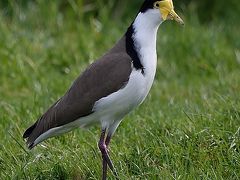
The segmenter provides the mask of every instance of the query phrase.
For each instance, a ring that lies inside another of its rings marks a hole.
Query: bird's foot
[[[110,158],[109,154],[108,145],[110,141],[108,142],[105,143],[105,139],[103,138],[101,138],[98,144],[98,146],[102,154],[103,168],[103,174],[102,179],[105,180],[106,180],[107,172],[107,164],[113,173],[116,179],[120,179],[118,177],[118,175]],[[107,145],[105,144],[107,143]]]
[[[117,174],[113,164],[111,160],[109,155],[109,151],[106,145],[104,144],[106,143],[99,143],[99,148],[102,154],[103,161],[106,161],[107,164],[114,174],[116,176]]]

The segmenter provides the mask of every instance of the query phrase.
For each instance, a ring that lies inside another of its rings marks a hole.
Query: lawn
[[[111,155],[121,179],[240,179],[240,49],[239,22],[229,21],[214,21],[206,23],[200,23],[192,11],[184,14],[185,24],[184,28],[173,22],[167,22],[161,25],[158,35],[158,68],[154,84],[149,95],[143,104],[124,119],[113,138],[110,148]],[[97,145],[100,134],[100,127],[94,127],[88,130],[78,129],[63,136],[50,139],[30,152],[25,146],[22,136],[24,130],[36,120],[50,105],[63,95],[73,81],[87,66],[110,48],[122,36],[133,19],[137,8],[125,19],[109,16],[107,8],[103,8],[97,18],[90,16],[85,17],[74,10],[72,15],[67,15],[58,10],[57,4],[52,2],[48,4],[30,4],[28,8],[22,9],[15,8],[16,12],[10,17],[0,15],[0,179],[99,179],[101,175],[101,157]],[[114,178],[109,170],[110,180]]]

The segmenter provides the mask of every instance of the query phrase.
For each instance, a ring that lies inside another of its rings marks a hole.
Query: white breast
[[[154,77],[155,71],[154,69],[151,74],[147,72],[144,76],[139,69],[139,71],[133,70],[130,76],[130,78],[126,86],[122,89],[108,96],[103,98],[96,102],[93,110],[97,115],[101,121],[103,126],[108,126],[114,122],[114,121],[122,119],[122,118],[137,106],[143,102],[143,101],[146,97],[152,85]]]
[[[154,78],[156,70],[157,61],[156,48],[156,42],[157,32],[160,22],[160,17],[156,16],[157,11],[153,10],[146,13],[139,13],[133,24],[134,30],[135,28],[135,33],[133,37],[135,45],[137,49],[139,56],[141,62],[144,68],[144,74],[142,74],[140,70],[133,69],[128,82],[126,86],[122,89],[106,97],[101,99],[95,103],[94,110],[101,122],[103,127],[107,127],[115,121],[117,121],[121,119],[128,113],[137,106],[143,102],[147,95],[153,83]],[[154,18],[156,19],[153,22],[148,20]]]

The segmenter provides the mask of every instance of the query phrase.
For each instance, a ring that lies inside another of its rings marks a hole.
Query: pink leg
[[[112,171],[116,178],[117,178],[117,174],[112,162],[109,156],[108,151],[108,146],[110,142],[111,138],[112,137],[108,136],[107,137],[105,142],[105,136],[106,130],[102,130],[101,136],[98,144],[100,150],[102,154],[102,159],[103,169],[102,174],[103,172],[102,176],[102,180],[106,180],[107,176],[107,164]]]

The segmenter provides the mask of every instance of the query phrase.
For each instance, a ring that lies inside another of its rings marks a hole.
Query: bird
[[[106,180],[108,166],[116,178],[119,176],[110,158],[108,149],[111,139],[117,128],[126,115],[141,104],[145,99],[149,92],[153,83],[156,71],[157,63],[157,53],[156,48],[158,27],[166,20],[174,20],[183,26],[183,21],[175,11],[172,0],[144,0],[144,1],[134,20],[123,35],[110,50],[109,50],[101,57],[86,68],[74,82],[64,95],[58,100],[30,127],[26,130],[23,136],[29,149],[33,148],[40,143],[47,139],[70,131],[77,128],[87,128],[93,125],[98,124],[101,128],[100,138],[98,143],[98,147],[101,153],[102,161],[102,179]]]

